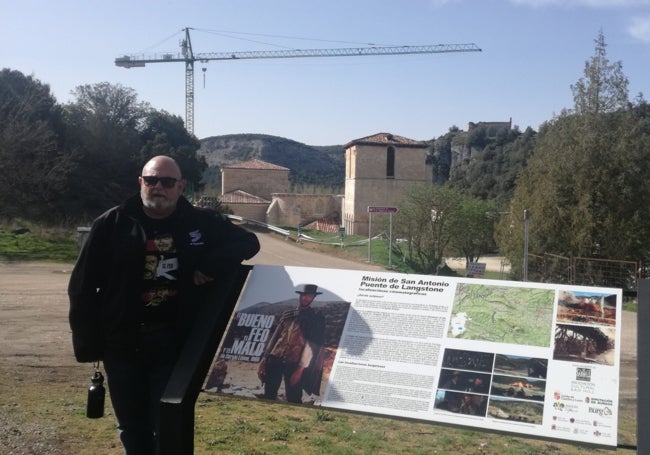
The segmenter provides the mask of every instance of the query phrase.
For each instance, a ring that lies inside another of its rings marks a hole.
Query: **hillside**
[[[464,131],[454,127],[446,134],[434,140],[427,161],[433,168],[432,181],[440,185],[445,184],[467,191],[473,196],[482,199],[494,199],[503,203],[511,197],[517,177],[532,155],[536,142],[536,132],[529,127],[522,134],[516,126],[512,128],[510,122],[480,122],[471,125],[471,131]],[[285,138],[261,134],[236,134],[210,137],[201,140],[200,156],[204,156],[209,166],[203,175],[206,193],[220,193],[221,187],[220,166],[256,159],[289,168],[291,191],[298,193],[316,194],[333,193],[339,194],[344,192],[345,168],[345,151],[343,145],[321,146],[311,146]]]
[[[221,187],[220,166],[256,159],[285,167],[290,169],[290,182],[293,188],[299,191],[318,188],[335,192],[341,192],[344,184],[345,160],[345,151],[343,145],[324,146],[311,146],[288,139],[279,137],[261,134],[235,134],[231,135],[215,136],[201,139],[201,147],[198,153],[205,158],[209,166],[204,175],[204,181],[206,185],[206,191],[214,190],[218,192]]]

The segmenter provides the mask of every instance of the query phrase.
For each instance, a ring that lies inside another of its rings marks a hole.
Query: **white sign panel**
[[[304,403],[327,407],[401,417],[616,447],[622,293],[619,289],[361,271],[257,265],[251,272],[205,385],[205,391]]]

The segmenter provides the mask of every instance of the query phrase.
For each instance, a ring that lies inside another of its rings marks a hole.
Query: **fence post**
[[[77,241],[78,251],[80,251],[84,245],[89,235],[91,228],[89,227],[77,227]]]

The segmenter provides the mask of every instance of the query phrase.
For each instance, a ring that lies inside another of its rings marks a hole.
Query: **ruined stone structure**
[[[386,133],[379,133],[374,135],[352,141],[345,146],[346,150],[345,193],[343,208],[343,225],[347,234],[354,235],[368,235],[368,225],[369,219],[368,206],[396,206],[406,189],[416,183],[431,182],[431,168],[426,159],[428,143]]]
[[[512,117],[506,122],[499,121],[491,122],[477,122],[479,123],[471,122],[468,123],[468,132],[471,132],[474,128],[479,127],[495,128],[500,129],[498,128],[512,129]]]
[[[286,226],[297,227],[299,224],[304,226],[309,224],[316,220],[325,218],[336,221],[340,224],[340,214],[342,199],[342,195],[317,195],[281,193],[277,193],[273,195],[273,199],[267,210],[266,215],[268,224]]]

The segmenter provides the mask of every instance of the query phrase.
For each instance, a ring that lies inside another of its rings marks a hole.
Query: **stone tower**
[[[431,168],[426,162],[428,143],[386,133],[380,133],[352,141],[345,145],[345,157],[346,161],[345,172],[345,195],[343,203],[343,225],[348,235],[368,235],[368,206],[397,206],[405,190],[413,184],[431,182],[432,177]]]

